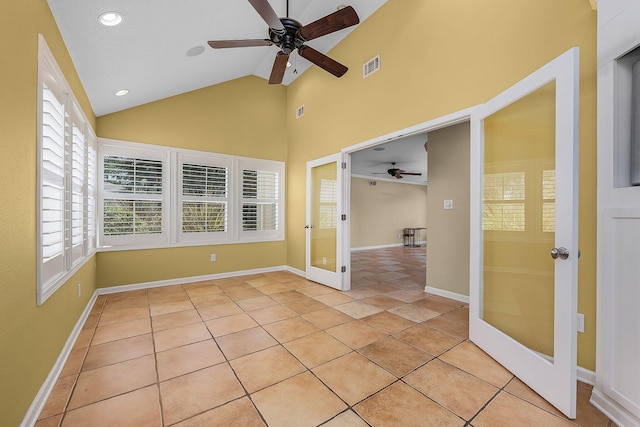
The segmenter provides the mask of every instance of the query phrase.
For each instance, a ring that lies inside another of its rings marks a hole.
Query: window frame
[[[237,227],[239,235],[238,240],[243,241],[261,241],[284,240],[284,184],[285,164],[282,162],[277,162],[265,160],[244,158],[238,158],[236,171],[237,177],[236,182],[239,187],[236,193],[240,200],[236,204],[239,210],[237,217],[238,222]],[[244,204],[251,200],[258,202],[271,201],[275,201],[277,205],[277,211],[276,220],[279,227],[275,230],[244,230],[242,225],[243,219],[241,215]],[[276,191],[277,195],[276,199],[267,198],[265,199],[246,199],[243,195],[243,175],[245,170],[254,170],[262,172],[272,172],[277,173],[278,179],[278,187]]]
[[[114,247],[137,246],[141,244],[159,244],[168,243],[170,236],[168,218],[166,214],[171,208],[169,200],[169,181],[171,176],[169,160],[169,156],[163,151],[144,147],[140,144],[120,144],[100,143],[98,150],[98,207],[99,241],[100,247]],[[162,166],[162,189],[158,196],[137,193],[104,192],[104,160],[105,155],[111,155],[129,158],[144,159],[154,161],[160,161]],[[162,205],[161,233],[114,235],[104,236],[104,203],[106,198],[113,200],[132,200],[136,201],[159,200]]]
[[[163,248],[248,243],[285,240],[285,163],[281,161],[259,159],[165,146],[104,138],[98,138],[98,247],[100,251],[114,251]],[[161,241],[145,241],[134,236],[121,242],[105,240],[103,233],[104,219],[104,163],[105,147],[109,147],[108,153],[116,156],[119,149],[139,150],[153,153],[167,160],[163,169],[165,188],[164,194],[168,208],[164,210],[165,238]],[[182,167],[183,163],[192,164],[200,164],[204,166],[228,166],[227,181],[227,232],[189,233],[182,232]],[[279,181],[278,190],[278,230],[242,231],[242,169],[254,169],[277,172]]]
[[[91,151],[95,149],[97,142],[95,134],[67,82],[43,36],[38,33],[38,76],[37,99],[37,184],[36,197],[37,275],[36,302],[39,307],[77,272],[96,252],[96,244],[91,241],[91,213],[95,213],[95,194],[89,194],[95,190],[94,180],[89,171],[89,162]],[[62,110],[62,122],[61,147],[62,173],[58,175],[61,183],[60,188],[61,196],[56,200],[60,205],[60,216],[56,221],[60,226],[60,248],[56,263],[49,264],[44,255],[46,215],[45,189],[48,185],[45,169],[44,95],[45,83],[50,92],[54,95]],[[77,162],[73,152],[79,153],[76,146],[81,144],[80,163]],[[78,140],[73,128],[77,129],[82,141]],[[81,226],[80,233],[76,231]]]
[[[234,187],[231,182],[231,177],[232,163],[231,159],[216,155],[206,156],[196,155],[178,151],[177,155],[178,163],[177,168],[178,172],[177,195],[177,203],[176,210],[177,214],[176,233],[179,235],[177,240],[182,242],[207,243],[230,240],[233,233],[231,225],[231,220],[234,216],[235,212],[233,200]],[[185,198],[207,202],[221,202],[226,203],[225,226],[225,231],[221,232],[185,232],[183,229],[183,205]],[[220,167],[226,169],[226,196],[223,198],[218,197],[194,196],[185,196],[183,191],[184,173],[184,164],[188,164],[209,167]]]

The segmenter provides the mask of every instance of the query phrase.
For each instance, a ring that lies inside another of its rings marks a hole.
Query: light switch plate
[[[452,210],[453,208],[453,200],[444,200],[443,207],[446,210]]]

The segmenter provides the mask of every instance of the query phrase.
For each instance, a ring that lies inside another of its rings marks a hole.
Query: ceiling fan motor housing
[[[300,36],[299,31],[303,24],[294,19],[288,18],[279,18],[285,28],[285,32],[283,34],[279,34],[272,29],[269,29],[269,36],[271,41],[280,48],[283,53],[289,54],[294,50],[300,47],[305,42]]]

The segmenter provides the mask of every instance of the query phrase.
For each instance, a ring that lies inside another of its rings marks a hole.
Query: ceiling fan
[[[341,77],[347,72],[348,68],[320,52],[304,44],[306,42],[357,24],[359,23],[359,18],[353,7],[348,6],[304,26],[299,22],[289,17],[279,18],[267,0],[248,0],[269,27],[269,39],[220,40],[207,42],[213,49],[261,46],[269,46],[274,45],[281,49],[276,56],[268,84],[280,84],[283,79],[290,53],[297,49],[299,55],[337,77]]]
[[[402,179],[404,175],[422,176],[422,173],[412,172],[407,172],[404,170],[395,167],[396,163],[397,162],[391,162],[392,167],[385,172],[396,179]],[[373,173],[376,174],[386,174],[383,172],[379,172],[381,173]]]

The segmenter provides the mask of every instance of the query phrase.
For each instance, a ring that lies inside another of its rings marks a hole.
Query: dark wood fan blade
[[[249,2],[268,25],[269,27],[277,33],[285,33],[285,28],[277,15],[267,0],[249,0]]]
[[[304,39],[308,41],[331,33],[357,24],[360,22],[357,13],[350,5],[304,26],[300,30],[300,36]]]
[[[348,68],[318,51],[308,46],[305,45],[298,47],[298,51],[301,56],[330,73],[337,77],[342,77],[348,70]]]
[[[273,66],[269,81],[269,84],[278,84],[282,83],[288,60],[289,55],[282,52],[279,52],[276,56]]]
[[[208,41],[209,46],[215,49],[228,48],[246,47],[263,46],[269,46],[273,44],[270,40],[266,39],[246,39],[242,40],[226,40]]]
[[[423,174],[421,173],[414,173],[406,172],[402,172],[403,175],[407,175],[420,176]]]

